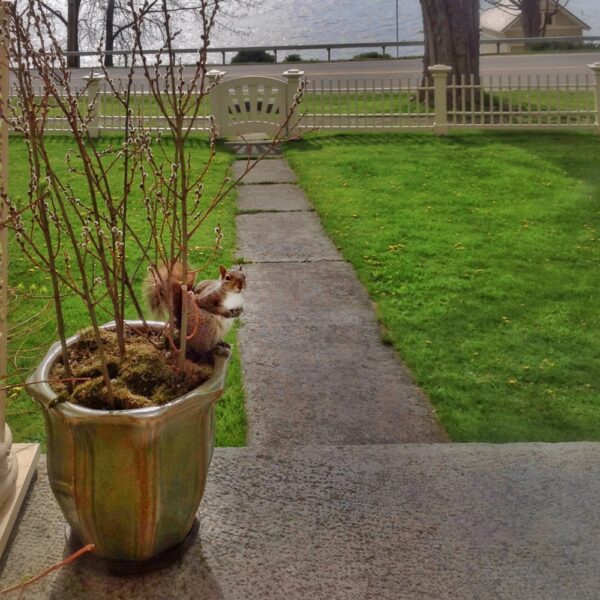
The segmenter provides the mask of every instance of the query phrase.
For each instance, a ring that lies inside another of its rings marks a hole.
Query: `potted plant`
[[[206,227],[208,216],[238,182],[225,177],[213,193],[206,192],[206,178],[215,160],[217,131],[211,119],[205,162],[195,165],[186,148],[201,116],[210,86],[206,77],[207,50],[219,3],[200,0],[198,10],[202,43],[195,66],[187,71],[176,64],[173,44],[176,36],[166,2],[128,3],[133,21],[134,52],[126,76],[116,82],[102,69],[111,99],[122,107],[123,138],[103,140],[95,138],[95,102],[85,99],[96,78],[89,77],[83,89],[77,89],[43,1],[27,0],[25,6],[13,4],[8,7],[6,43],[17,98],[0,109],[2,118],[25,139],[31,180],[26,198],[3,197],[7,219],[4,225],[12,230],[24,255],[49,278],[58,338],[26,385],[44,412],[48,446],[48,469],[51,487],[77,540],[94,546],[96,555],[111,560],[149,561],[181,543],[190,532],[203,492],[214,443],[214,404],[222,393],[228,357],[203,347],[201,315],[223,316],[218,305],[200,305],[200,292],[193,290],[196,272],[190,263],[189,249],[196,234]],[[64,161],[57,161],[49,145],[47,126],[57,116],[67,120],[73,144]],[[148,321],[140,288],[141,273],[149,269],[147,285],[160,289],[165,321]],[[63,304],[65,293],[77,298],[89,318],[89,329],[72,336]],[[146,121],[134,94],[134,81],[142,74],[162,127]],[[162,24],[162,48],[150,55],[144,53],[143,42],[148,15]],[[219,251],[222,232],[217,226],[208,263]],[[285,131],[291,110],[279,131]],[[246,172],[256,164],[248,162]]]

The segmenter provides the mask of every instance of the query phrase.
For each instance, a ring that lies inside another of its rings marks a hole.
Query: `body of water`
[[[222,16],[220,25],[213,36],[212,46],[281,45],[391,41],[396,40],[396,5],[398,8],[398,28],[400,40],[418,40],[423,38],[420,5],[418,0],[393,0],[288,0],[250,0],[251,4],[240,0],[225,0],[222,5],[229,16]],[[592,28],[588,35],[600,35],[600,0],[569,0],[568,9]],[[196,45],[194,32],[187,32],[181,41],[190,46]],[[417,48],[400,48],[401,56],[423,52]],[[324,52],[303,52],[302,57],[308,59],[312,57],[324,58]],[[357,51],[349,51],[344,54],[338,51],[333,57],[344,58],[354,55]],[[390,54],[395,54],[395,49],[389,49]]]

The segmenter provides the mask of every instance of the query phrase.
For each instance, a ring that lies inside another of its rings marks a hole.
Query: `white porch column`
[[[301,78],[304,76],[304,71],[296,69],[289,69],[282,74],[287,80],[287,104],[286,109],[288,113],[291,108],[294,101],[294,98],[298,90]],[[299,110],[297,108],[296,110],[288,122],[286,133],[288,136],[296,130],[300,120]]]
[[[5,424],[7,394],[5,390],[7,369],[8,303],[8,230],[1,225],[5,218],[6,208],[4,201],[0,206],[0,506],[14,493],[18,467],[11,452],[12,440],[10,430]],[[4,2],[0,6],[0,18],[2,30],[0,48],[0,102],[3,108],[9,92],[9,76],[7,50],[5,42],[6,24],[6,18],[4,12]],[[8,133],[6,124],[0,120],[0,196],[5,197],[8,170]]]
[[[100,87],[101,83],[105,78],[103,74],[96,73],[92,72],[91,74],[82,78],[84,80],[88,82],[87,87],[87,98],[91,119],[88,126],[88,131],[91,138],[97,138],[100,134],[100,121],[99,98]]]
[[[447,110],[447,76],[452,71],[451,67],[443,65],[433,65],[428,69],[433,78],[434,90],[434,123],[433,130],[436,135],[445,135],[448,133]]]
[[[11,432],[6,423],[6,394],[8,315],[8,231],[1,224],[4,220],[5,208],[4,198],[7,191],[8,173],[8,129],[6,124],[0,119],[0,555],[2,555],[37,463],[39,448],[37,444],[13,445]],[[7,36],[6,6],[4,2],[0,2],[0,105],[3,110],[9,94],[9,72],[6,40]]]
[[[227,111],[228,105],[225,103],[220,84],[227,72],[214,69],[207,72],[208,83],[210,87],[209,94],[211,113],[214,118],[217,131],[217,137],[223,137],[228,133],[225,131],[227,122]]]
[[[596,126],[596,130],[600,135],[600,61],[592,64],[586,65],[594,72],[595,82],[595,96]]]

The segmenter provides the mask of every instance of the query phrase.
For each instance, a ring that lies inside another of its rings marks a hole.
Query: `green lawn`
[[[44,273],[32,268],[12,239],[10,251],[9,282],[17,292],[10,306],[10,322],[20,334],[11,341],[13,377],[11,383],[22,382],[32,367],[56,338],[55,325],[51,311],[45,311],[49,286]],[[217,445],[238,446],[245,444],[245,415],[243,405],[243,386],[238,354],[236,351],[228,375],[226,392],[217,409]],[[223,249],[203,277],[217,277],[219,263],[232,264],[235,241],[235,198],[230,194],[210,217],[201,235],[198,235],[191,249],[191,261],[201,265],[208,253],[202,248],[210,245],[214,237],[214,227],[218,222],[224,230]],[[23,391],[15,390],[10,395],[7,409],[8,421],[16,441],[32,440],[44,441],[43,417],[36,406]],[[9,153],[9,187],[13,197],[25,197],[28,181],[27,155],[22,138],[15,136],[10,138]],[[70,334],[87,324],[87,317],[81,305],[75,298],[67,297],[64,302],[65,316]],[[216,188],[233,159],[231,155],[221,151],[206,183],[206,198]],[[66,173],[65,154],[72,143],[67,137],[53,137],[46,141],[61,169]],[[187,147],[192,155],[192,164],[199,169],[207,155],[207,139],[197,138],[189,141]],[[129,215],[139,232],[143,232],[145,225],[145,213],[141,203],[132,202]],[[130,269],[140,257],[141,253],[131,246],[127,255]],[[85,188],[80,180],[73,180],[74,189],[85,198]],[[144,262],[135,279],[138,287],[146,272]],[[106,143],[119,143],[119,138],[105,137]],[[122,174],[115,172],[111,177],[119,181]],[[235,342],[235,332],[231,332],[229,340]],[[129,316],[136,317],[132,310]],[[15,366],[21,367],[16,373]]]
[[[326,90],[308,90],[302,101],[301,110],[310,114],[371,114],[380,115],[402,113],[414,113],[418,114],[433,111],[427,109],[415,96],[414,92],[381,92],[374,88],[370,90],[361,88],[356,91],[352,90],[340,93]]]
[[[598,292],[600,285],[600,138],[590,134],[504,132],[461,134],[439,139],[430,135],[356,135],[320,136],[288,146],[285,153],[321,217],[327,231],[356,270],[376,304],[386,331],[383,338],[394,345],[434,404],[441,421],[454,441],[531,441],[600,440],[600,328]]]
[[[494,91],[492,95],[506,105],[510,103],[515,108],[520,105],[524,109],[531,107],[534,111],[535,109],[555,111],[570,110],[594,110],[594,90],[591,88],[587,90],[583,89],[571,89],[551,90],[546,89],[536,90],[516,90]]]

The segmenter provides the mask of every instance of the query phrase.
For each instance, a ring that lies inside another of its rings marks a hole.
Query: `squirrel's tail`
[[[177,261],[170,267],[165,264],[161,265],[151,265],[148,270],[149,271],[144,284],[144,295],[153,316],[159,317],[171,309],[176,321],[180,322],[182,307],[182,298],[183,292],[182,287],[184,283],[183,278],[183,266],[181,262]],[[186,285],[189,290],[193,289],[195,277],[194,273],[188,271]]]

